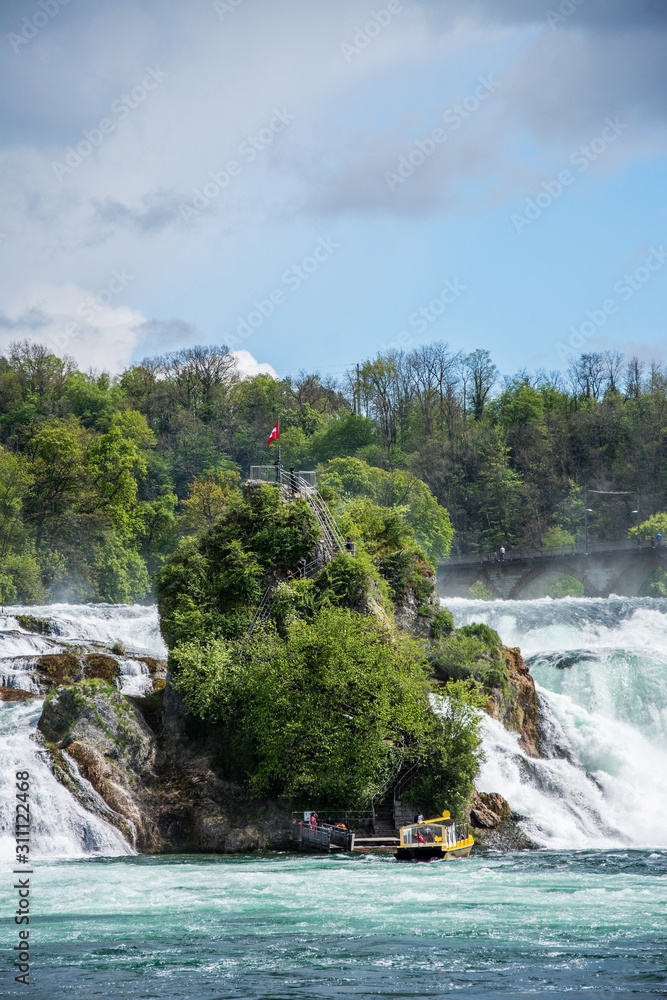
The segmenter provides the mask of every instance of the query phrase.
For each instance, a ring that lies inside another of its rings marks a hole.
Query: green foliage
[[[357,558],[353,558],[346,553],[339,553],[320,571],[314,582],[315,595],[318,602],[357,610],[362,612],[368,609],[377,578],[370,558],[362,553],[358,554]]]
[[[373,445],[377,438],[377,431],[374,422],[368,418],[349,413],[344,413],[333,420],[313,436],[312,452],[318,462],[326,462],[334,458],[351,456],[361,449]]]
[[[542,539],[542,544],[546,547],[557,547],[571,545],[575,544],[575,537],[571,533],[567,531],[559,524],[550,528],[545,534]]]
[[[642,522],[639,526],[639,531],[643,540],[650,540],[651,536],[657,536],[658,533],[662,534],[663,538],[662,544],[667,544],[667,513],[663,512],[659,512]],[[635,539],[637,531],[636,526],[628,529],[628,536]]]
[[[5,605],[10,605],[14,603],[16,599],[17,593],[16,589],[11,578],[5,574],[0,573],[0,604]]]
[[[497,632],[488,625],[480,623],[474,623],[460,627],[459,633],[465,636],[476,638],[480,640],[490,649],[494,649],[500,645],[500,638]]]
[[[445,681],[468,681],[477,683],[488,696],[496,687],[506,692],[508,683],[506,656],[497,634],[487,626],[476,624],[464,627],[431,643],[429,651],[429,661],[436,676]]]
[[[646,597],[667,598],[667,573],[664,568],[660,566],[653,570],[640,589],[639,596]]]
[[[430,639],[436,640],[447,636],[453,632],[455,627],[453,615],[448,609],[444,608],[437,612],[430,624]]]
[[[282,501],[280,491],[271,484],[245,488],[243,494],[231,492],[213,527],[182,545],[165,563],[158,576],[157,587],[162,633],[168,645],[173,646],[205,634],[214,637],[234,638],[240,636],[247,628],[264,588],[271,583],[286,579],[288,571],[295,571],[300,557],[310,559],[319,538],[319,526],[307,503],[302,498],[286,503]]]
[[[477,580],[468,588],[467,597],[472,600],[494,600],[493,595],[485,582],[481,580]]]
[[[667,480],[663,458],[667,420],[667,379],[659,366],[647,370],[634,358],[621,379],[616,361],[592,352],[574,360],[566,380],[520,372],[499,392],[495,365],[487,352],[475,349],[463,359],[437,341],[405,353],[392,352],[361,363],[359,377],[342,386],[310,374],[281,380],[263,374],[243,380],[225,346],[195,347],[143,360],[119,376],[80,373],[42,344],[14,343],[0,360],[0,565],[9,556],[32,556],[41,568],[42,600],[55,593],[98,601],[98,561],[106,540],[139,554],[152,577],[185,535],[203,533],[217,521],[229,488],[236,490],[252,464],[273,463],[278,447],[266,445],[267,432],[279,418],[284,459],[301,469],[328,462],[320,480],[323,494],[343,519],[350,508],[350,534],[364,545],[399,601],[427,584],[427,572],[410,574],[406,550],[422,548],[430,561],[448,556],[453,538],[459,552],[488,552],[504,546],[567,544],[583,538],[584,482],[612,492],[589,495],[588,531],[590,540],[620,539],[633,528],[635,499],[624,494],[641,486],[642,539],[665,528],[665,511]],[[355,507],[361,499],[392,513],[378,529]],[[416,598],[421,615],[432,614],[430,598]],[[230,470],[241,474],[232,486],[219,474]],[[33,583],[22,584],[18,591],[37,593]]]
[[[150,591],[150,584],[145,562],[138,553],[130,548],[124,548],[117,538],[113,538],[101,544],[98,559],[95,565],[97,584],[97,593],[102,601],[113,603],[133,603],[146,597]]]
[[[548,596],[555,599],[567,597],[584,597],[584,586],[582,582],[570,575],[565,575],[551,585],[548,591]]]
[[[10,579],[15,592],[14,601],[21,604],[42,604],[46,596],[43,584],[40,564],[34,555],[28,551],[21,553],[13,553],[6,556],[1,564],[2,573]]]
[[[170,652],[176,682],[192,712],[219,723],[229,776],[246,782],[254,794],[286,796],[298,805],[363,809],[387,792],[405,760],[420,762],[425,770],[423,800],[435,809],[464,801],[479,763],[477,723],[469,711],[470,692],[461,688],[451,690],[452,707],[441,718],[430,710],[425,682],[426,665],[418,645],[406,639],[396,640],[378,620],[343,608],[325,606],[309,619],[289,623],[284,641],[269,633],[253,641],[240,659],[225,641],[183,643]]]
[[[320,478],[322,485],[330,487],[344,497],[350,499],[368,497],[374,504],[397,510],[420,544],[431,558],[442,558],[449,555],[453,531],[447,511],[438,502],[424,482],[408,471],[396,469],[390,472],[370,466],[358,458],[337,458],[330,462]]]
[[[407,798],[416,807],[431,815],[440,815],[445,808],[455,817],[462,817],[468,805],[473,784],[483,757],[479,730],[480,710],[486,699],[479,694],[475,685],[465,681],[450,681],[443,689],[442,695],[436,698],[436,713],[429,718],[429,725],[422,746],[420,765],[417,779],[409,788]]]

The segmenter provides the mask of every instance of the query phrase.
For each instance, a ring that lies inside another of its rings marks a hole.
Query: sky
[[[582,351],[618,350],[645,359],[667,360],[663,320],[667,271],[667,2],[661,0],[521,0],[161,0],[4,0],[0,6],[0,178],[0,350],[25,337],[75,359],[80,367],[115,373],[142,358],[197,344],[227,344],[245,370],[291,375],[303,369],[342,378],[347,367],[386,350],[406,350],[443,339],[455,350],[489,349],[501,372],[563,369]]]

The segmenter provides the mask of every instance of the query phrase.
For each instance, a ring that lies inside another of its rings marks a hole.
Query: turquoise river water
[[[479,789],[502,792],[525,819],[521,825],[542,847],[533,852],[485,855],[450,863],[400,865],[388,856],[323,857],[290,855],[136,857],[113,829],[86,813],[53,778],[33,734],[40,702],[0,704],[0,785],[2,808],[4,969],[0,997],[202,1000],[315,998],[530,997],[565,993],[572,997],[667,996],[667,601],[612,599],[606,601],[448,602],[458,622],[488,621],[508,644],[521,646],[537,683],[543,711],[543,759],[526,758],[514,737],[492,720],[484,720],[485,761],[478,782]],[[11,952],[14,942],[10,803],[14,767],[29,765],[34,797],[34,860],[31,878],[31,985],[15,984]],[[153,609],[58,606],[36,611],[53,618],[63,639],[123,640],[129,650],[122,677],[125,690],[138,691],[147,681],[132,654],[162,651]],[[30,669],[45,640],[20,631],[10,612],[0,622],[0,682],[16,687],[30,687]]]

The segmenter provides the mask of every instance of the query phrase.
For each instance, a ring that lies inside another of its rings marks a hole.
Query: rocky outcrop
[[[481,793],[477,792],[470,816],[471,825],[480,829],[495,829],[504,821],[509,818],[511,811],[509,804],[499,793]]]
[[[540,756],[539,745],[539,704],[533,679],[524,661],[519,648],[504,647],[507,658],[506,676],[508,681],[505,690],[497,688],[492,691],[485,707],[486,712],[492,717],[500,720],[507,728],[520,734],[519,742],[523,750],[531,756]]]
[[[22,689],[18,689],[4,686],[0,686],[0,701],[9,702],[16,702],[32,700],[38,696],[31,692]]]
[[[160,839],[152,810],[153,787],[157,782],[157,750],[155,738],[136,706],[116,688],[104,680],[91,679],[58,688],[46,701],[39,723],[39,730],[56,753],[52,756],[57,776],[63,780],[84,805],[118,827],[131,843],[140,850],[159,849]],[[109,811],[99,809],[99,804],[91,799],[81,779],[91,785]]]
[[[470,814],[470,823],[473,828],[476,849],[508,851],[534,849],[538,847],[519,827],[522,817],[512,812],[509,804],[499,793],[485,793],[477,792]]]
[[[128,698],[102,679],[88,679],[57,689],[46,701],[38,727],[50,750],[54,772],[85,807],[117,827],[138,851],[171,851],[246,852],[287,845],[290,834],[290,813],[276,804],[246,799],[240,786],[220,778],[211,763],[210,735],[205,727],[186,714],[179,696],[171,689],[159,688],[146,698]]]

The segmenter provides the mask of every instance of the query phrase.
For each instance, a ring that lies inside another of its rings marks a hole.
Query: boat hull
[[[429,861],[434,859],[447,860],[454,860],[458,858],[467,857],[470,853],[472,845],[466,845],[459,848],[444,849],[439,845],[432,845],[408,847],[399,847],[395,852],[395,857],[397,861]]]

